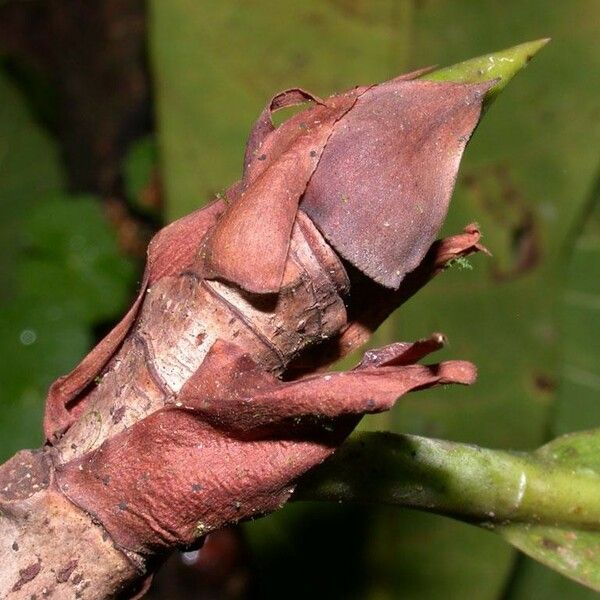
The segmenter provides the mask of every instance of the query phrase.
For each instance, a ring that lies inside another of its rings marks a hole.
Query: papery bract
[[[440,333],[420,342],[396,344],[368,353],[355,369],[346,373],[313,373],[360,345],[392,309],[408,299],[452,258],[480,250],[478,229],[471,225],[463,234],[433,243],[447,209],[461,154],[480,116],[482,99],[490,84],[468,85],[415,81],[413,73],[382,84],[360,88],[322,100],[300,89],[287,90],[271,101],[255,125],[248,142],[242,179],[228,190],[224,198],[164,228],[149,245],[147,269],[138,298],[120,324],[68,375],[51,386],[44,423],[55,470],[53,486],[102,525],[118,547],[144,560],[165,549],[190,544],[216,528],[274,510],[289,498],[299,476],[334,452],[363,414],[388,410],[400,395],[441,383],[472,384],[476,371],[470,363],[455,360],[425,367],[416,363],[443,343]],[[272,122],[273,110],[308,100],[313,105],[275,128]]]

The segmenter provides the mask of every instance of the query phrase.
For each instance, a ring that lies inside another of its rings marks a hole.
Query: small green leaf
[[[541,563],[578,582],[596,591],[600,591],[600,571],[598,567],[600,560],[600,534],[595,532],[576,530],[547,526],[513,524],[501,528],[501,535],[514,546],[523,552]]]
[[[497,528],[498,533],[517,548],[531,557],[566,576],[595,590],[600,592],[600,520],[580,527],[541,525],[529,523],[513,523]],[[600,498],[600,429],[596,429],[562,436],[539,449],[533,454],[556,467],[569,469],[573,479],[570,486],[578,488],[575,481],[578,475],[595,480]],[[583,497],[581,502],[574,502],[564,507],[577,517],[592,509]],[[564,483],[570,485],[568,479]]]
[[[456,267],[462,270],[472,270],[473,266],[467,257],[456,257],[448,262],[446,265],[446,269]]]

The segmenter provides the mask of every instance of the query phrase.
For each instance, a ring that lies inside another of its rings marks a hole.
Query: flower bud
[[[396,290],[404,276],[419,264],[433,241],[446,214],[462,153],[480,117],[484,94],[493,83],[461,84],[420,81],[403,76],[382,84],[359,88],[322,100],[302,90],[293,89],[276,96],[262,113],[249,138],[244,174],[231,205],[209,239],[204,252],[206,277],[226,280],[254,293],[276,293],[280,288],[289,247],[290,233],[299,207],[307,214],[337,252],[376,282]],[[297,114],[276,129],[270,117],[275,110],[306,100],[312,101],[314,106]]]

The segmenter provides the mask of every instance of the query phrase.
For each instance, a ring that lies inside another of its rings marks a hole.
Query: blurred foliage
[[[240,175],[243,142],[251,123],[272,93],[287,86],[302,86],[323,95],[352,85],[384,79],[409,69],[435,63],[449,64],[524,40],[552,36],[553,43],[489,110],[467,153],[446,229],[452,233],[474,219],[481,224],[495,259],[474,258],[474,271],[453,269],[431,285],[382,327],[373,343],[397,339],[414,339],[439,329],[450,335],[452,356],[471,359],[480,366],[480,381],[471,389],[433,391],[412,396],[389,415],[364,421],[367,425],[506,448],[532,448],[542,443],[552,428],[560,350],[561,251],[569,242],[590,190],[598,161],[600,76],[597,25],[600,7],[592,0],[576,0],[568,3],[454,0],[351,2],[343,0],[242,3],[227,0],[208,8],[187,0],[152,3],[151,43],[155,72],[160,141],[169,219],[187,212]],[[332,512],[331,508],[295,506],[247,528],[262,582],[261,597],[324,595],[337,598],[499,598],[508,588],[515,554],[498,539],[450,520],[394,509]],[[549,571],[534,571],[537,583],[546,576],[555,581]],[[561,580],[562,591],[576,589],[576,585]]]
[[[110,229],[98,201],[92,197],[72,196],[66,193],[56,145],[40,128],[29,113],[27,100],[18,93],[0,72],[0,226],[2,245],[0,268],[3,283],[0,293],[0,421],[0,456],[3,460],[20,448],[37,446],[42,442],[41,425],[43,402],[48,386],[56,377],[69,371],[81,358],[95,340],[94,328],[117,318],[129,295],[134,273],[133,266],[119,254],[114,234]]]
[[[561,378],[553,430],[556,435],[600,425],[600,404],[597,397],[600,392],[600,300],[600,174],[599,172],[593,192],[580,221],[576,223],[576,236],[573,246],[568,250],[569,258],[565,279],[565,289],[563,293],[562,332],[561,338],[562,352]]]
[[[62,182],[57,151],[52,142],[37,126],[29,113],[25,101],[9,83],[5,77],[1,75],[0,80],[0,179],[1,214],[0,229],[2,248],[0,255],[0,273],[3,283],[0,289],[0,298],[4,301],[10,297],[14,284],[14,263],[20,252],[23,230],[20,226],[20,222],[37,200],[38,195],[57,192],[62,186]]]
[[[145,186],[147,185],[157,160],[156,146],[152,135],[139,140],[133,144],[124,162],[124,171],[125,185],[127,196],[134,201],[139,198]]]
[[[566,272],[562,274],[564,284],[561,320],[561,355],[560,378],[554,415],[551,426],[553,436],[600,426],[600,405],[597,400],[600,390],[600,350],[597,340],[600,335],[600,243],[600,177],[597,178],[588,203],[573,228],[574,240],[569,240],[567,255]],[[573,586],[557,574],[549,571],[532,560],[520,560],[510,585],[511,600],[562,599],[566,597],[578,600],[592,597],[592,592],[583,588]]]
[[[279,90],[300,85],[322,94],[354,86],[359,82],[380,81],[406,65],[408,33],[402,30],[410,21],[402,15],[410,8],[409,3],[378,0],[373,2],[333,1],[238,2],[229,0],[206,6],[191,0],[175,0],[168,3],[157,1],[151,3],[152,18],[150,44],[153,52],[159,134],[167,198],[166,217],[170,220],[191,211],[216,192],[220,191],[241,174],[244,144],[249,128],[268,100]]]
[[[155,219],[161,219],[159,207],[150,195],[149,190],[157,168],[158,159],[155,136],[146,136],[133,143],[124,161],[123,170],[126,197],[131,206],[145,216]]]
[[[548,525],[525,523],[508,523],[498,526],[498,531],[504,538],[530,556],[560,572],[600,592],[600,570],[598,566],[600,554],[600,532],[567,524],[559,525]],[[536,451],[533,456],[541,461],[547,468],[551,478],[552,466],[564,469],[563,473],[571,477],[571,484],[569,488],[563,488],[571,500],[577,496],[579,504],[570,504],[569,511],[576,518],[590,509],[594,511],[596,507],[586,506],[584,486],[593,483],[593,498],[598,499],[597,486],[600,481],[600,429],[595,429],[563,435]],[[524,565],[523,572],[516,578],[515,585],[523,591],[524,586],[521,581],[532,567]],[[573,482],[572,477],[582,476],[581,489]],[[562,488],[558,483],[552,490],[559,497]],[[536,483],[523,479],[526,485],[535,487]],[[592,598],[592,592],[588,590],[588,595]],[[536,590],[530,589],[530,594]]]

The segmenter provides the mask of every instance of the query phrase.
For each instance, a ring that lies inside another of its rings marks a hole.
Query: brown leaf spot
[[[556,551],[561,548],[560,544],[549,538],[544,537],[542,540],[542,544],[544,548],[552,551]]]
[[[37,560],[39,561],[31,564],[24,569],[19,570],[19,580],[16,582],[11,591],[14,592],[18,592],[23,586],[37,577],[37,576],[41,570],[41,561]]]
[[[112,412],[112,420],[114,424],[118,424],[122,419],[124,415],[126,410],[126,406],[122,406]]]
[[[65,566],[60,569],[56,575],[56,581],[59,583],[64,583],[68,581],[75,568],[77,567],[78,563],[77,559],[72,559],[74,560],[69,561]]]
[[[498,231],[503,233],[508,247],[503,253],[508,257],[503,264],[496,263],[492,269],[492,277],[499,281],[512,279],[532,270],[539,264],[542,253],[537,223],[525,197],[505,164],[495,164],[477,176],[468,175],[463,178],[464,184],[472,194],[474,199],[498,225]]]
[[[538,373],[534,375],[534,384],[535,388],[541,392],[549,393],[553,393],[556,389],[557,385],[555,379],[548,375],[543,373]]]

